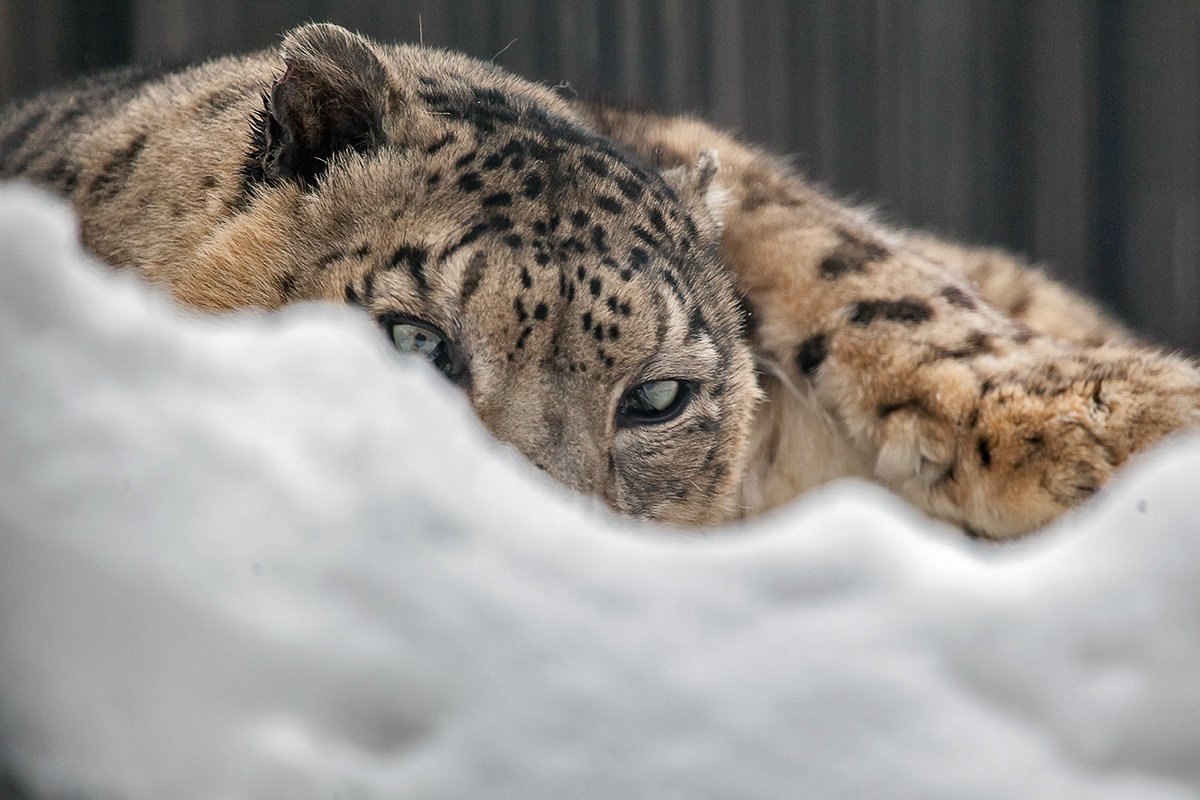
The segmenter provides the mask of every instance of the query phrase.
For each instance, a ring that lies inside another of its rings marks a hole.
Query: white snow
[[[554,487],[483,434],[466,404],[423,365],[394,355],[370,322],[347,310],[317,307],[207,319],[183,315],[156,293],[81,257],[71,215],[28,189],[0,190],[0,761],[40,795],[132,800],[366,798],[1200,798],[1200,441],[1183,439],[1142,458],[1091,505],[1046,533],[1009,548],[972,543],[923,518],[876,487],[836,484],[754,524],[699,534],[637,526]]]

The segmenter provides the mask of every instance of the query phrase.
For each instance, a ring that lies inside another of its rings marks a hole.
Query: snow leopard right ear
[[[726,206],[728,202],[728,192],[717,179],[720,164],[717,152],[711,149],[701,150],[698,161],[691,167],[680,166],[664,171],[661,176],[674,189],[680,200],[693,213],[703,239],[714,245],[719,242]]]
[[[388,74],[370,40],[332,24],[311,24],[294,29],[285,35],[281,47],[285,70],[272,87],[256,132],[256,154],[265,180],[295,180],[308,186],[316,181],[336,154],[343,151],[370,152],[384,140],[383,124],[390,95]]]

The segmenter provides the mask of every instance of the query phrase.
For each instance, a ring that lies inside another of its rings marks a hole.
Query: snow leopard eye
[[[617,424],[624,427],[665,422],[675,418],[684,410],[694,395],[694,386],[691,382],[674,379],[652,381],[641,384],[628,391],[620,400],[617,410]]]
[[[444,333],[435,326],[422,321],[396,315],[391,315],[381,320],[397,350],[402,353],[421,356],[432,364],[447,377],[456,382],[460,382],[465,372],[465,367],[457,349]]]
[[[445,342],[439,335],[428,329],[412,323],[400,323],[392,326],[392,335],[395,346],[402,352],[416,353],[424,356],[429,360],[437,364],[445,359]]]

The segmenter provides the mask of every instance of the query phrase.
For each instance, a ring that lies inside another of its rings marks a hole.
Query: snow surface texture
[[[347,310],[319,307],[202,320],[171,308],[161,296],[80,256],[71,215],[26,189],[7,188],[0,196],[0,756],[38,796],[171,800],[355,798],[1200,798],[1200,442],[1170,444],[1135,465],[1097,501],[1048,533],[1009,548],[970,543],[867,484],[837,484],[757,523],[697,536],[635,525],[560,491],[484,435],[466,404],[425,366],[392,353],[369,321]]]

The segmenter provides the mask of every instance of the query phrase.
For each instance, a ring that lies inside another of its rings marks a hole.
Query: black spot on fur
[[[645,267],[649,260],[649,255],[644,249],[637,247],[631,249],[629,265],[635,271],[640,270]]]
[[[660,244],[650,233],[640,226],[633,226],[631,229],[634,234],[653,249],[656,250],[660,250]]]
[[[990,445],[986,438],[980,437],[977,442],[977,451],[981,464],[985,467],[990,467],[991,461]]]
[[[482,222],[473,226],[454,244],[449,247],[442,255],[443,259],[448,257],[462,248],[472,243],[478,239],[491,228],[490,222]]]
[[[520,278],[522,285],[526,290],[532,287],[532,280],[528,270],[523,266],[520,271]]]
[[[510,206],[512,203],[512,197],[510,193],[506,192],[497,192],[484,198],[482,202],[482,207]]]
[[[24,120],[13,128],[0,139],[0,165],[7,165],[9,157],[15,155],[17,150],[21,148],[35,131],[45,122],[50,114],[50,109],[38,109],[27,112]],[[18,170],[11,170],[8,174],[15,174]]]
[[[514,310],[517,316],[519,322],[525,322],[528,318],[528,314],[520,298],[514,298]]]
[[[687,304],[687,299],[683,295],[680,289],[677,278],[672,270],[668,269],[662,269],[661,274],[664,281],[673,291],[683,304]]]
[[[426,250],[415,246],[405,245],[398,248],[393,254],[389,262],[389,267],[393,269],[405,267],[417,283],[420,289],[424,290],[428,288],[424,269],[428,254]]]
[[[917,398],[910,398],[905,400],[891,403],[881,404],[877,410],[877,414],[881,419],[885,419],[892,415],[902,410],[923,411],[925,407],[923,403]]]
[[[583,227],[590,221],[590,215],[585,211],[578,209],[571,216],[572,224],[576,227]]]
[[[1067,506],[1083,501],[1095,494],[1099,488],[1101,481],[1095,466],[1089,462],[1080,461],[1075,464],[1074,473],[1070,483],[1064,487],[1054,487],[1053,494],[1056,500],[1061,504]]]
[[[821,262],[818,268],[818,273],[820,277],[828,280],[835,279],[850,272],[860,272],[865,269],[865,265],[862,261],[854,260],[842,251],[835,251],[826,256]]]
[[[601,280],[598,278],[592,278],[589,283],[589,288],[590,294],[594,297],[598,297],[600,293],[602,286]]]
[[[609,169],[602,159],[592,155],[584,155],[581,160],[584,167],[595,174],[600,177],[607,177],[609,173]]]
[[[439,172],[434,172],[429,175],[426,181],[427,186],[431,187],[437,185],[440,181],[441,177]]]
[[[622,204],[614,198],[606,195],[599,195],[595,201],[597,207],[611,214],[620,214],[623,210]]]
[[[522,237],[516,233],[512,233],[505,237],[505,243],[511,248],[515,250],[521,248],[523,245]]]
[[[475,172],[469,172],[461,176],[458,180],[458,185],[461,190],[468,193],[474,192],[480,189],[483,184],[479,173]]]
[[[197,117],[201,120],[211,119],[247,100],[247,96],[254,97],[254,93],[241,87],[229,86],[216,90],[198,102],[196,109]]]
[[[69,194],[73,192],[78,182],[78,173],[75,165],[65,159],[59,158],[42,174],[41,179],[44,183],[61,188],[65,193]]]
[[[618,187],[624,196],[630,200],[635,202],[639,200],[644,192],[643,186],[638,182],[634,180],[626,178],[618,178],[617,183]]]
[[[934,310],[926,303],[912,296],[894,300],[882,300],[860,301],[853,306],[849,320],[852,325],[867,326],[877,319],[908,324],[920,324],[932,318]]]
[[[605,228],[598,224],[592,227],[591,236],[592,245],[599,253],[607,253],[609,249],[605,240],[606,236]]]
[[[471,259],[466,268],[460,293],[460,306],[465,306],[469,300],[477,291],[486,271],[487,259],[483,252],[477,252]]]
[[[472,163],[477,158],[477,151],[473,150],[456,159],[455,166],[457,169],[461,169]]]
[[[534,199],[538,197],[542,192],[543,184],[541,177],[535,173],[531,173],[525,177],[523,188],[523,193],[527,198]]]
[[[1029,309],[1033,301],[1033,292],[1031,288],[1026,287],[1020,296],[1010,303],[1008,311],[1009,315],[1013,317],[1019,317],[1025,314]]]
[[[315,263],[318,270],[322,270],[326,269],[333,264],[348,257],[344,251],[340,250],[334,250],[322,257]]]
[[[285,301],[290,299],[294,296],[297,286],[297,276],[293,273],[289,272],[277,277],[276,281],[276,285],[280,295]]]
[[[688,331],[686,337],[689,341],[693,340],[703,332],[709,332],[708,324],[699,307],[693,308],[689,317]]]
[[[346,283],[344,291],[344,297],[347,304],[355,305],[361,307],[362,303],[358,293],[352,283]]]
[[[683,218],[683,221],[686,228],[688,241],[692,243],[697,241],[699,234],[698,230],[690,214],[686,214]]]
[[[958,287],[954,286],[945,286],[941,292],[941,296],[951,305],[968,310],[972,310],[976,309],[977,305],[973,299],[964,291]]]
[[[972,331],[961,346],[950,348],[933,346],[931,355],[925,359],[925,364],[942,359],[969,359],[992,352],[992,342],[991,337],[980,331]]]
[[[147,143],[147,135],[143,133],[138,135],[124,148],[114,153],[91,182],[88,192],[94,200],[110,200],[118,194],[136,167],[136,162]]]
[[[590,330],[592,326],[592,316],[590,312],[584,312],[581,316],[581,323],[582,329],[585,333]]]
[[[544,302],[540,302],[535,306],[533,317],[538,320],[545,320],[548,315],[548,307]]]
[[[660,234],[665,234],[667,230],[665,221],[660,211],[656,207],[649,210],[649,218],[652,225]]]
[[[839,231],[840,244],[822,260],[818,268],[818,273],[821,278],[828,280],[834,280],[846,274],[863,272],[872,264],[886,259],[890,254],[888,250],[878,242],[861,239],[848,231]]]
[[[488,106],[508,107],[509,103],[505,94],[496,88],[490,87],[473,87],[472,92],[478,102]]]
[[[218,187],[218,183],[217,178],[212,175],[206,175],[201,183],[201,189],[207,191]]]
[[[821,365],[828,355],[828,348],[827,335],[823,333],[818,333],[805,340],[798,346],[796,354],[796,363],[801,373],[810,377]]]
[[[447,133],[437,141],[425,148],[426,154],[431,155],[435,154],[441,150],[441,149],[455,141],[454,133]]]

